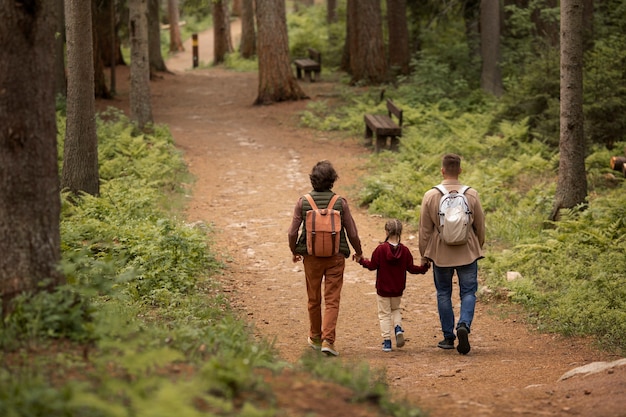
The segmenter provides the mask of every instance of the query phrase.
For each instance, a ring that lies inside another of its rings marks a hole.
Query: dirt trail
[[[296,199],[311,188],[307,175],[318,160],[330,159],[340,175],[334,190],[347,197],[354,212],[366,256],[370,254],[384,234],[384,219],[368,214],[365,209],[357,207],[355,197],[358,178],[365,174],[369,150],[362,146],[360,138],[318,132],[298,126],[297,113],[306,108],[307,101],[282,103],[264,107],[253,106],[257,91],[257,73],[234,73],[218,67],[191,71],[191,46],[187,44],[187,51],[168,61],[168,68],[175,74],[167,74],[152,83],[153,111],[156,123],[169,125],[177,145],[184,153],[191,172],[196,178],[188,208],[188,221],[201,220],[215,226],[217,247],[228,266],[224,279],[234,305],[243,312],[261,335],[273,341],[282,358],[293,363],[307,350],[306,337],[308,328],[304,279],[302,265],[291,263],[286,234]],[[432,274],[410,276],[403,302],[407,345],[390,353],[382,353],[376,310],[374,275],[350,260],[346,267],[336,342],[342,360],[366,361],[374,368],[384,368],[394,397],[407,400],[435,416],[563,415],[596,416],[626,415],[626,366],[587,377],[575,377],[558,383],[559,377],[570,369],[593,362],[619,359],[593,350],[588,342],[531,332],[510,308],[478,302],[471,336],[472,352],[465,356],[436,348],[441,337]],[[323,80],[313,84],[302,82],[303,88],[314,101],[333,90],[333,83]],[[201,61],[211,62],[212,32],[200,35]],[[116,102],[104,103],[127,109],[127,86],[120,85]],[[418,250],[414,232],[406,230],[402,239],[416,255]],[[421,191],[432,184],[415,184]]]

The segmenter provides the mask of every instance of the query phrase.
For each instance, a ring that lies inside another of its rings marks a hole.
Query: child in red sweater
[[[383,342],[382,350],[389,353],[392,349],[391,341],[392,327],[394,330],[397,348],[404,346],[404,332],[402,328],[402,315],[400,307],[402,295],[406,285],[406,273],[417,274],[425,274],[431,266],[427,263],[423,265],[414,265],[413,257],[409,249],[400,242],[402,229],[402,223],[398,220],[390,220],[385,224],[386,239],[373,252],[370,261],[366,258],[355,259],[365,268],[376,271],[376,282],[378,314]]]

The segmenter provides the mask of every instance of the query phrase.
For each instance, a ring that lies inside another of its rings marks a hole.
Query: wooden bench
[[[389,148],[393,151],[398,151],[399,139],[402,135],[403,112],[395,105],[391,99],[387,99],[387,105],[388,115],[378,115],[368,114],[364,116],[365,126],[365,138],[369,139],[366,144],[371,145],[372,137],[376,135],[375,152],[377,153],[383,148],[387,147],[387,138],[390,138]],[[397,117],[397,123],[393,120],[392,116]]]
[[[308,58],[297,59],[293,62],[296,68],[297,75],[297,79],[302,79],[302,72],[304,72],[305,76],[308,75],[310,81],[314,82],[316,77],[319,79],[321,71],[321,53],[316,50],[312,48],[308,48]]]

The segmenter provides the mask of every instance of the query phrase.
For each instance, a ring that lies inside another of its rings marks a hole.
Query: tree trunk
[[[499,0],[482,0],[480,8],[480,30],[482,63],[481,86],[483,90],[497,97],[501,97],[503,93],[503,89],[502,78],[500,68],[500,15]]]
[[[148,28],[148,44],[150,68],[151,71],[160,72],[168,72],[161,50],[161,40],[160,17],[160,7],[159,0],[148,0],[148,18],[147,22]]]
[[[150,69],[148,53],[148,35],[147,18],[148,0],[129,0],[129,32],[131,51],[130,86],[130,93],[129,95],[131,119],[142,129],[149,123],[153,122],[150,91]]]
[[[583,123],[583,24],[582,20],[583,6],[583,0],[561,0],[561,38],[560,125],[560,153],[558,179],[554,207],[551,216],[552,220],[558,220],[560,208],[573,208],[585,202],[587,195],[587,187]]]
[[[65,281],[57,268],[60,257],[60,188],[58,171],[55,106],[55,81],[54,74],[57,9],[53,1],[45,0],[22,1],[0,0],[0,87],[0,188],[0,294],[3,314],[10,312],[12,298],[24,292],[41,290],[44,280],[48,280],[46,287],[51,288]]]
[[[94,4],[96,6],[92,9],[93,19],[93,26],[94,36],[98,39],[97,48],[94,48],[94,54],[99,50],[99,55],[105,66],[111,66],[112,61],[117,65],[126,65],[121,50],[121,42],[118,33],[118,27],[119,21],[115,9],[115,4],[116,0],[96,0]]]
[[[256,34],[254,16],[254,0],[242,0],[241,18],[242,30],[241,34],[240,51],[241,56],[246,59],[249,59],[255,56],[256,52]]]
[[[228,9],[228,0],[215,0],[213,3],[213,17],[214,39],[214,66],[225,61],[226,54],[233,52],[230,27],[230,21]]]
[[[259,83],[258,96],[254,104],[270,104],[276,102],[308,98],[301,89],[295,77],[291,68],[288,44],[285,4],[284,0],[266,0],[257,2],[256,9],[258,32],[258,49]]]
[[[109,89],[107,86],[106,78],[104,74],[104,64],[101,51],[100,43],[97,32],[93,30],[95,23],[100,17],[90,13],[92,19],[91,23],[92,45],[92,53],[91,51],[92,60],[93,82],[92,87],[95,97],[106,99],[111,99],[111,94]],[[96,1],[90,1],[90,3],[92,10],[96,9]]]
[[[179,23],[179,15],[178,0],[167,0],[168,6],[170,42],[169,51],[172,52],[180,52],[185,50],[183,45]]]
[[[337,22],[338,17],[337,14],[337,0],[327,0],[327,23],[331,24]]]
[[[351,63],[351,51],[353,47],[352,43],[356,37],[356,31],[355,22],[357,21],[356,16],[356,0],[347,0],[346,21],[346,33],[344,46],[343,48],[340,69],[348,74],[352,74]],[[357,49],[355,45],[353,49]]]
[[[405,75],[409,74],[410,53],[409,42],[409,34],[407,20],[407,11],[406,0],[387,0],[387,18],[389,37],[389,64],[395,74],[400,74]]]
[[[380,0],[359,0],[354,13],[356,20],[349,25],[354,29],[350,33],[350,65],[352,77],[352,84],[363,82],[369,84],[379,84],[386,81],[387,73],[387,62],[385,58],[385,52],[383,40],[382,22]]]
[[[480,53],[480,44],[481,46],[480,37],[480,0],[466,0],[464,3],[463,14],[465,25],[465,33],[468,46],[470,63],[476,62],[481,58]]]
[[[55,46],[55,69],[54,73],[55,79],[55,96],[61,95],[61,96],[66,97],[67,93],[67,83],[65,69],[65,39],[64,4],[64,0],[54,0],[55,10],[55,15],[58,16],[56,31],[59,35],[56,37]]]
[[[243,12],[243,0],[233,0],[231,16],[241,17]]]
[[[92,93],[94,80],[92,38],[91,34],[92,30],[91,2],[86,2],[82,0],[65,0],[67,51],[68,83],[66,128],[61,186],[75,194],[83,192],[93,195],[99,195],[98,150],[95,117],[95,99]]]

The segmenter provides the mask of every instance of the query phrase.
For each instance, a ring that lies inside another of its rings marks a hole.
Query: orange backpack
[[[341,213],[333,208],[339,196],[335,194],[331,199],[326,209],[319,209],[310,194],[306,194],[305,197],[311,205],[312,209],[307,211],[305,224],[306,232],[307,251],[309,255],[320,257],[328,257],[333,256],[339,253],[341,225]]]

